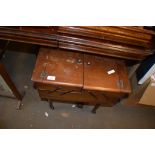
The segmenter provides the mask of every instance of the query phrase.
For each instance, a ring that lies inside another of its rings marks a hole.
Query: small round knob
[[[90,65],[92,63],[88,62],[87,61],[87,65]]]
[[[81,64],[83,62],[81,61],[83,60],[79,59],[78,58],[77,63]]]

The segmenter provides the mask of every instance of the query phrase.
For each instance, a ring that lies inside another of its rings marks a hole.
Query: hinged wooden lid
[[[77,52],[69,52],[65,50],[54,49],[50,48],[46,48],[42,47],[39,52],[35,68],[33,73],[32,80],[32,81],[36,82],[40,82],[48,84],[63,85],[67,86],[82,87],[83,85],[83,55]]]
[[[112,92],[118,92],[129,93],[130,91],[130,86],[126,70],[125,69],[125,64],[120,60],[119,62],[118,60],[104,57],[91,55],[89,54],[84,54],[84,62],[85,60],[84,69],[84,89],[91,90],[107,91]]]
[[[110,92],[128,93],[131,91],[127,73],[126,70],[125,64],[120,60],[99,56],[88,54],[83,54],[76,52],[71,52],[69,51],[42,47],[39,52],[35,68],[33,73],[32,80],[32,81],[47,84],[59,85],[66,86],[70,86],[74,87],[83,88],[87,90],[105,91]]]

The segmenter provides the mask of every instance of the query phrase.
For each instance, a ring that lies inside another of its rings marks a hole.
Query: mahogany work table
[[[154,54],[154,46],[153,44],[155,32],[144,27],[134,26],[37,26],[30,26],[26,27],[22,26],[13,26],[11,27],[0,27],[0,39],[5,40],[34,44],[42,46],[39,53],[32,78],[41,98],[50,100],[73,101],[96,105],[93,111],[94,112],[99,105],[111,106],[117,102],[120,99],[131,91],[124,61],[130,61],[138,63],[150,55]],[[113,74],[107,74],[107,72],[112,70]],[[58,59],[59,64],[54,61]],[[52,68],[54,64],[56,66],[53,68]],[[50,75],[49,79],[46,78]]]
[[[131,91],[125,65],[122,61],[115,59],[94,55],[89,54],[85,54],[78,52],[72,52],[68,50],[64,50],[44,47],[41,47],[38,55],[35,67],[33,72],[32,79],[38,91],[41,98],[50,101],[51,107],[53,108],[51,101],[76,102],[76,103],[85,104],[95,105],[94,109],[91,111],[95,113],[97,108],[101,105],[104,106],[112,106],[117,103],[117,102]]]

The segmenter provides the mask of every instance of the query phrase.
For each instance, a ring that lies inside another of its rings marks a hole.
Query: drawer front
[[[81,91],[81,88],[79,87],[65,86],[60,85],[56,85],[52,84],[54,85],[49,84],[39,83],[35,83],[35,87],[40,90],[51,91],[60,91],[64,92],[71,91]]]
[[[88,92],[97,102],[95,103],[98,103],[102,105],[103,106],[112,106],[116,104],[124,95],[123,93],[112,92],[100,91],[88,91]]]
[[[116,103],[120,101],[120,99],[125,95],[120,93],[117,93],[113,92],[115,93],[109,92],[100,92],[100,96],[99,101],[103,101],[102,100],[103,97],[105,102],[102,102],[102,105],[107,105],[112,106],[116,104]]]
[[[78,102],[93,103],[97,103],[97,100],[86,91],[72,91],[64,92],[60,90],[54,91],[42,90],[38,90],[39,92],[40,97],[45,99],[49,99],[57,101],[61,101],[74,102]]]
[[[103,106],[112,106],[117,103],[122,96],[122,94],[118,93],[99,92],[95,91],[87,91],[81,90],[83,91],[72,90],[68,91],[60,90],[38,90],[40,97],[44,99],[50,99],[55,101],[70,102],[82,102],[91,104],[95,104],[98,103],[102,105]]]

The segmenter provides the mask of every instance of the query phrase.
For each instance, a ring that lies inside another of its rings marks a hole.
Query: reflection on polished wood
[[[94,53],[100,55],[115,57],[132,60],[143,60],[149,55],[153,54],[153,48],[154,50],[153,42],[155,33],[151,30],[147,30],[142,27],[138,27],[134,26],[130,27],[122,26],[77,26],[79,27],[73,26],[39,26],[41,27],[33,26],[25,27],[21,26],[13,27],[0,27],[0,39],[9,40],[34,44],[65,49],[76,51],[80,51],[86,53]]]

